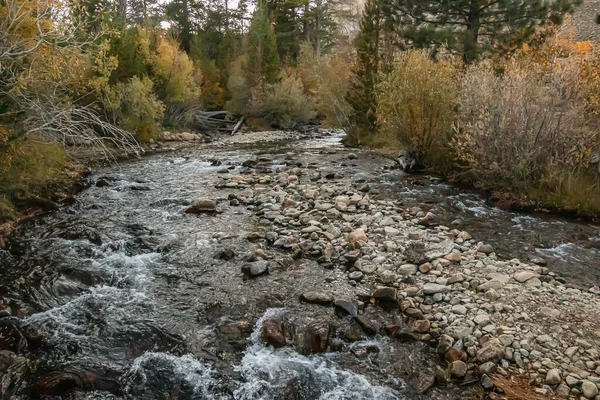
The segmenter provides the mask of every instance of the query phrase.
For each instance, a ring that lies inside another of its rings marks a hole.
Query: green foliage
[[[279,55],[277,51],[277,43],[267,12],[267,8],[261,4],[254,12],[249,28],[246,47],[247,63],[247,71],[253,82],[257,83],[264,79],[268,83],[273,83],[277,81],[279,72],[280,64]]]
[[[420,165],[442,167],[448,153],[446,146],[454,123],[459,91],[458,82],[458,70],[454,62],[446,61],[435,62],[422,51],[414,50],[398,55],[393,65],[393,70],[382,76],[376,88],[378,109],[377,114],[380,131],[384,134],[395,135],[404,149],[413,155]]]
[[[229,78],[227,84],[228,91],[231,93],[231,97],[226,104],[226,108],[232,115],[244,115],[248,111],[251,97],[250,89],[251,88],[246,75],[245,66],[246,59],[245,56],[240,56],[230,65],[229,72]]]
[[[403,40],[406,46],[421,48],[432,48],[437,51],[442,45],[461,54],[465,62],[471,63],[484,53],[505,53],[516,49],[534,37],[540,26],[551,22],[560,23],[564,14],[572,11],[575,5],[580,4],[583,0],[517,1],[459,0],[448,1],[428,0],[391,0],[390,6],[386,7],[388,20],[395,28],[395,33]]]
[[[106,109],[113,114],[120,126],[136,135],[137,140],[143,143],[156,136],[159,123],[162,119],[165,107],[153,92],[153,82],[147,77],[141,79],[136,76],[126,83],[119,83],[112,88],[105,104]]]
[[[150,44],[148,32],[140,27],[131,27],[126,29],[116,38],[112,42],[110,46],[111,54],[117,57],[117,67],[111,75],[111,83],[127,81],[135,76],[142,77],[147,76],[149,72],[149,66],[151,62],[151,55]]]
[[[19,217],[21,212],[24,208],[42,206],[49,202],[55,192],[67,189],[71,182],[65,170],[66,162],[65,152],[56,144],[49,142],[38,136],[18,139],[13,137],[8,137],[7,131],[4,130],[6,140],[0,143],[0,223]],[[2,140],[2,133],[3,129],[0,125],[0,140]]]
[[[376,113],[377,107],[375,90],[380,62],[380,38],[382,26],[382,11],[380,1],[376,0],[367,0],[360,24],[360,30],[355,42],[357,56],[352,69],[351,85],[347,97],[348,102],[354,110],[353,121],[355,136],[359,133],[374,133],[376,126]]]

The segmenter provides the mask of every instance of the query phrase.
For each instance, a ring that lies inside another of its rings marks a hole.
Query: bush
[[[454,153],[463,166],[460,178],[477,182],[490,189],[515,193],[521,197],[520,203],[531,203],[589,215],[600,215],[600,178],[597,92],[599,72],[590,68],[595,62],[590,45],[553,40],[538,49],[525,48],[514,57],[499,66],[486,62],[469,67],[461,78],[460,113],[455,136],[451,145]]]
[[[280,82],[271,85],[267,84],[262,85],[252,91],[250,116],[254,118],[258,118],[262,120],[272,127],[286,129],[292,129],[302,124],[306,124],[316,117],[316,113],[312,104],[308,98],[304,94],[301,80],[296,75],[285,76]]]
[[[141,79],[136,76],[126,83],[120,83],[110,88],[108,95],[104,102],[105,109],[113,114],[113,117],[122,128],[135,134],[137,140],[143,143],[156,136],[157,131],[164,112],[165,106],[157,97],[153,92],[153,82],[147,77]]]
[[[526,60],[512,60],[506,65],[503,75],[496,75],[491,63],[484,63],[470,67],[461,79],[460,120],[452,146],[456,155],[467,167],[470,174],[479,181],[515,187],[537,184],[558,172],[578,167],[577,155],[580,144],[588,142],[586,120],[583,105],[579,100],[580,82],[572,67],[556,67],[549,75],[545,75],[540,65]]]
[[[66,157],[62,148],[55,143],[49,142],[37,135],[27,139],[23,138],[19,139],[12,137],[8,138],[7,131],[0,126],[0,223],[18,217],[22,209],[32,206],[38,206],[48,203],[55,192],[66,189],[70,185],[71,181],[65,169]]]
[[[348,61],[348,55],[336,54],[325,57],[317,57],[310,43],[305,42],[301,46],[300,55],[298,61],[298,69],[303,85],[305,93],[312,102],[319,118],[328,126],[339,127],[348,125],[348,119],[351,112],[351,108],[346,99],[350,81],[350,71]]]
[[[153,70],[157,83],[157,91],[159,98],[167,104],[175,102],[187,103],[199,100],[200,94],[200,83],[196,79],[201,79],[201,74],[196,74],[194,65],[186,53],[180,50],[177,42],[168,40],[159,36],[156,50],[156,54],[153,63]]]
[[[447,156],[446,147],[455,117],[456,106],[458,101],[458,72],[456,63],[450,60],[433,61],[424,51],[410,51],[400,54],[394,61],[392,71],[380,77],[380,83],[376,86],[377,110],[377,121],[380,131],[385,135],[395,136],[403,148],[411,154],[420,165],[433,166],[444,162]]]

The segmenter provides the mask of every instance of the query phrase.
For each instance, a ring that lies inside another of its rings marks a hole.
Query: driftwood
[[[244,119],[243,117],[238,120],[231,120],[227,119],[228,112],[224,111],[207,111],[209,112],[200,111],[193,114],[194,120],[193,122],[194,128],[204,133],[226,133],[235,134],[242,124]]]

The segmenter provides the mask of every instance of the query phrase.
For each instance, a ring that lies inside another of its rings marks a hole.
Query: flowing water
[[[434,351],[422,343],[402,344],[383,338],[344,344],[343,351],[316,355],[293,346],[277,350],[259,343],[261,321],[276,315],[293,322],[299,329],[321,319],[332,319],[331,312],[297,302],[298,295],[307,290],[326,289],[341,298],[355,296],[342,271],[325,270],[312,260],[303,260],[288,269],[257,280],[244,281],[240,269],[241,259],[256,247],[246,240],[247,233],[256,231],[258,222],[246,207],[223,207],[219,215],[198,217],[183,213],[191,202],[205,197],[226,205],[228,192],[213,188],[224,172],[235,173],[242,169],[241,163],[252,154],[261,154],[265,173],[293,162],[341,171],[353,179],[372,183],[376,197],[398,199],[404,206],[431,209],[445,225],[459,218],[461,227],[476,238],[492,244],[503,257],[543,257],[550,269],[565,277],[570,284],[587,288],[600,279],[600,235],[595,225],[554,217],[505,212],[489,205],[479,193],[464,190],[425,176],[408,176],[389,167],[394,163],[372,153],[363,153],[355,163],[349,162],[340,144],[340,134],[321,137],[265,143],[215,144],[101,168],[89,179],[93,184],[77,197],[77,203],[21,225],[0,258],[0,316],[0,328],[17,325],[22,335],[18,361],[0,380],[0,398],[23,399],[55,395],[67,399],[418,399],[414,383],[436,364]],[[237,258],[229,261],[214,258],[223,249],[234,249]],[[339,274],[341,284],[331,285],[331,275]]]

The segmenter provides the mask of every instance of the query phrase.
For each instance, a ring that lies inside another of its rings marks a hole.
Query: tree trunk
[[[467,18],[467,29],[465,33],[465,37],[463,53],[463,59],[466,64],[470,64],[476,60],[478,56],[478,51],[479,49],[478,42],[480,26],[480,13],[481,11],[478,5],[478,0],[471,0],[468,17]]]

